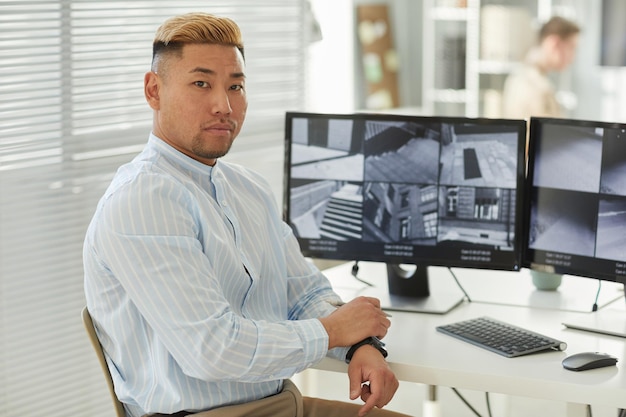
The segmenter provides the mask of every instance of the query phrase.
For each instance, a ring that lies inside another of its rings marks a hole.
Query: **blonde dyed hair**
[[[244,57],[244,48],[240,27],[231,19],[200,12],[195,12],[172,17],[167,20],[157,29],[153,43],[152,70],[156,71],[163,57],[173,55],[178,57],[182,56],[183,47],[187,44],[215,44],[236,47]]]

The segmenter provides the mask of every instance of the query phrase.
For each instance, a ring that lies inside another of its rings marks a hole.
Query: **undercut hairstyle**
[[[231,19],[200,12],[194,12],[180,15],[168,19],[157,29],[153,43],[152,65],[151,69],[156,72],[163,58],[167,56],[174,56],[181,57],[184,44],[213,44],[236,47],[244,58],[244,47],[240,27]]]
[[[543,25],[540,30],[539,35],[539,41],[542,42],[546,38],[551,35],[555,35],[564,40],[569,38],[572,36],[580,33],[581,29],[576,23],[565,18],[558,16],[554,16]]]

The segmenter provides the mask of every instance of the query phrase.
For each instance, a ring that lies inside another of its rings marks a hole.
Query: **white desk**
[[[562,325],[563,321],[589,316],[590,313],[514,305],[510,306],[489,302],[464,302],[447,314],[423,314],[392,311],[392,325],[385,339],[389,353],[388,360],[399,380],[428,384],[552,400],[568,403],[568,415],[585,416],[585,409],[580,404],[587,404],[626,408],[626,372],[623,368],[626,364],[626,339],[567,329]],[[437,325],[485,315],[489,316],[565,341],[569,345],[565,352],[547,352],[515,358],[507,358],[435,331]],[[585,351],[602,351],[620,358],[617,366],[580,372],[566,371],[561,364],[562,359],[569,355]],[[351,264],[344,264],[324,271],[345,301],[363,293],[364,286],[350,275]],[[362,262],[359,276],[379,286],[386,286],[386,270],[384,264]],[[348,366],[336,360],[326,359],[317,365],[316,369],[345,372]],[[626,304],[618,300],[602,309],[621,311],[626,316]],[[494,297],[498,289],[490,285],[486,290],[486,298]],[[431,281],[431,296],[436,297],[437,281],[434,277]],[[556,292],[551,294],[554,299],[563,301],[563,294]],[[473,279],[456,274],[461,282]],[[530,296],[519,291],[518,296],[522,299]],[[595,289],[590,298],[592,304],[595,297]],[[547,293],[539,295],[545,298],[551,295]]]

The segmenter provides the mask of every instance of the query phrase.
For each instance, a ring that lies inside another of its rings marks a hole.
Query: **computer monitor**
[[[525,189],[524,222],[529,226],[524,229],[522,266],[547,272],[593,278],[626,284],[626,124],[581,120],[532,117],[530,122],[527,181]]]
[[[438,266],[518,270],[520,266],[521,207],[524,175],[524,151],[526,124],[523,120],[483,119],[415,116],[384,114],[328,114],[288,112],[286,116],[284,211],[286,220],[292,227],[304,254],[312,258],[382,262],[387,264],[390,310],[430,311],[429,301],[443,294],[429,295],[428,266]],[[439,312],[443,314],[463,300],[455,295]],[[414,272],[407,273],[402,264],[416,265]]]

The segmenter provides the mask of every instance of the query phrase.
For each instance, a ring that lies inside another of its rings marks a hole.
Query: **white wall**
[[[355,108],[355,103],[354,28],[353,7],[352,0],[311,0],[313,13],[320,25],[323,39],[312,43],[309,47],[309,65],[307,71],[307,110],[312,112],[331,113],[352,112]]]

